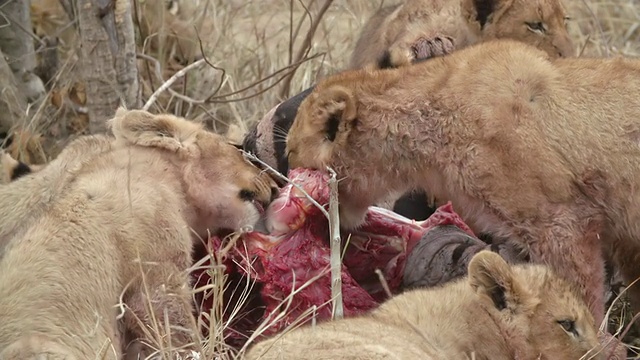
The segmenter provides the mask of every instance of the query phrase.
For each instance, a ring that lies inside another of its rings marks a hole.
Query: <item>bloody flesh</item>
[[[267,234],[254,231],[243,233],[222,261],[228,278],[225,290],[223,320],[228,321],[234,307],[240,306],[224,329],[227,344],[239,348],[264,320],[271,324],[260,335],[267,336],[283,329],[300,318],[306,322],[313,316],[319,321],[331,318],[331,296],[329,230],[327,217],[306,197],[305,192],[327,210],[329,197],[328,176],[322,172],[305,169],[294,169],[289,172],[289,179],[304,191],[291,184],[284,187],[266,211]],[[426,221],[417,222],[378,207],[370,207],[365,222],[357,231],[341,231],[343,244],[347,244],[342,267],[342,288],[344,313],[346,317],[368,312],[388,297],[383,282],[392,295],[402,290],[402,279],[407,256],[425,233],[436,226],[453,225],[475,238],[474,234],[453,210],[451,203],[439,207]],[[193,273],[196,288],[212,282],[207,272],[200,270]],[[214,299],[201,294],[196,299],[201,306],[200,311],[209,313]],[[239,305],[238,294],[247,285],[247,278],[255,282],[244,303]],[[210,251],[218,252],[224,241],[214,235],[209,241]]]

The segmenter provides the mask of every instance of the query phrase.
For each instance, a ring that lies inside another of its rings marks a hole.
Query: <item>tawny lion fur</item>
[[[3,150],[0,150],[0,167],[1,171],[0,178],[0,184],[7,184],[23,175],[24,174],[17,174],[21,171],[21,167],[24,167],[25,171],[28,173],[34,172],[39,170],[44,166],[39,164],[29,165],[23,162],[17,160],[11,156],[11,154]]]
[[[188,347],[197,340],[190,330],[195,328],[187,269],[192,265],[191,255],[194,242],[222,229],[236,230],[256,223],[261,215],[258,207],[266,206],[276,190],[274,182],[242,157],[241,153],[220,136],[204,130],[201,125],[169,115],[153,115],[144,111],[119,109],[109,124],[115,137],[108,150],[92,154],[91,160],[78,162],[46,211],[17,238],[13,238],[0,264],[0,360],[35,359],[48,353],[51,359],[121,359],[121,331],[131,331],[153,344],[158,340],[144,335],[146,331],[154,331],[153,318],[159,323],[160,346],[167,348],[168,334],[164,325],[165,313],[171,323],[170,335],[173,348]],[[126,308],[121,324],[118,320],[120,296]],[[40,176],[54,165],[55,161],[30,176]]]
[[[8,153],[2,153],[2,185],[0,185],[0,260],[3,254],[4,249],[12,238],[16,237],[42,215],[46,213],[54,200],[65,191],[66,186],[86,160],[90,160],[92,156],[111,149],[111,139],[104,135],[89,135],[79,137],[68,144],[54,160],[47,164],[39,165],[28,165],[30,173],[38,172],[37,177],[30,174],[11,180],[15,169],[20,163]]]
[[[640,178],[640,97],[640,60],[624,58],[564,58],[551,61],[546,53],[523,43],[509,40],[495,40],[466,48],[446,56],[403,68],[373,71],[357,70],[325,78],[302,103],[287,138],[287,150],[290,167],[333,168],[339,175],[341,226],[354,228],[361,224],[368,206],[395,192],[422,189],[439,201],[452,201],[455,209],[476,233],[485,233],[513,240],[527,246],[533,261],[547,263],[568,279],[578,283],[598,323],[604,318],[604,265],[602,248],[607,249],[628,283],[640,276]],[[636,309],[640,304],[640,287],[629,288]]]
[[[407,0],[400,3],[381,8],[367,21],[360,34],[351,58],[350,65],[352,69],[371,67],[396,67],[406,65],[422,58],[448,54],[455,49],[460,49],[476,43],[499,38],[507,38],[520,41],[536,46],[545,51],[552,57],[569,57],[575,55],[575,48],[567,29],[568,16],[560,0]]]
[[[370,313],[362,316],[320,323],[316,327],[304,326],[259,342],[250,348],[245,358],[249,360],[324,359],[374,360],[379,359],[471,359],[473,354],[477,360],[523,360],[548,359],[577,360],[587,353],[595,359],[602,359],[594,321],[585,303],[571,284],[558,277],[547,267],[540,265],[524,265],[510,266],[497,254],[487,250],[477,253],[469,264],[468,276],[438,287],[408,291],[392,298]]]

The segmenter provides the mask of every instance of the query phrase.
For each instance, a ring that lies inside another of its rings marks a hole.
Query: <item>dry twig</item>
[[[309,52],[311,48],[311,43],[317,29],[324,15],[330,6],[333,2],[333,0],[325,0],[315,20],[311,24],[310,28],[296,56],[296,63],[299,63],[302,59],[306,57]],[[284,98],[288,97],[290,90],[291,82],[295,73],[296,67],[283,81],[283,85],[280,92],[280,98]]]
[[[245,156],[252,161],[259,163],[262,166],[273,176],[275,176],[297,188],[308,200],[322,212],[329,221],[331,221],[331,217],[328,211],[314,199],[299,185],[293,182],[285,176],[272,167],[261,160],[254,155],[248,152],[241,150],[244,156]]]
[[[339,211],[339,206],[337,182],[337,176],[335,172],[332,168],[328,167],[327,170],[330,174],[329,186],[330,192],[329,213],[330,217],[329,221],[330,241],[331,286],[333,303],[333,318],[338,319],[343,318],[344,314],[343,308],[342,295],[341,268],[342,262],[340,249],[341,245]]]
[[[605,36],[604,33],[602,26],[598,18],[589,5],[586,0],[582,0],[582,2],[590,14],[600,34],[601,38],[601,39],[604,43],[604,46],[606,57],[610,57],[610,55],[609,46]]]
[[[148,110],[152,104],[156,101],[160,93],[166,90],[176,81],[180,78],[184,76],[192,69],[198,66],[204,62],[204,58],[194,62],[185,67],[179,71],[161,85],[149,98],[142,108],[142,110]]]

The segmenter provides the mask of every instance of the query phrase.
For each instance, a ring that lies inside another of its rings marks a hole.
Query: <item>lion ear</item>
[[[9,153],[4,151],[5,150],[0,150],[0,160],[2,167],[2,183],[4,184],[8,183],[12,181],[16,178],[21,175],[16,176],[17,172],[21,167],[20,165],[21,163],[13,158]],[[26,169],[29,170],[27,165]]]
[[[34,165],[30,165],[16,159],[4,150],[0,150],[1,174],[1,179],[0,183],[5,184],[9,183],[19,178],[32,173],[40,171],[46,164]]]
[[[329,141],[334,142],[340,139],[346,138],[357,118],[357,105],[356,100],[350,90],[339,85],[335,85],[321,91],[317,96],[316,100],[317,108],[316,106],[317,116],[314,117],[324,136]]]
[[[465,0],[463,6],[463,12],[473,21],[477,21],[480,25],[481,30],[488,23],[497,21],[505,12],[508,9],[513,5],[514,0]]]
[[[121,107],[117,110],[113,119],[108,122],[114,135],[116,140],[131,144],[142,146],[163,148],[171,151],[175,151],[187,147],[195,142],[198,132],[202,130],[202,125],[191,121],[168,114],[155,115],[143,110],[127,110]]]
[[[469,281],[471,286],[478,294],[489,298],[497,310],[501,311],[505,310],[512,311],[521,306],[530,296],[529,294],[514,275],[512,269],[500,255],[488,250],[483,250],[476,254],[471,260],[469,264],[468,271]]]

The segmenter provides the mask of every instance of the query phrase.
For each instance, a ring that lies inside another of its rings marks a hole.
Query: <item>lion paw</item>
[[[446,36],[437,36],[429,39],[421,38],[411,45],[411,52],[413,59],[410,61],[413,63],[425,60],[434,57],[447,55],[455,50],[454,42],[453,38]]]
[[[439,56],[447,55],[455,50],[454,41],[452,37],[441,35],[435,36],[423,36],[407,41],[402,41],[391,46],[378,61],[378,67],[383,69],[386,68],[395,68],[405,66]]]

